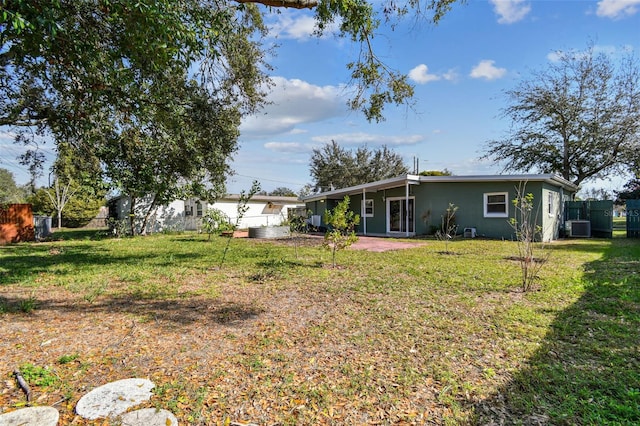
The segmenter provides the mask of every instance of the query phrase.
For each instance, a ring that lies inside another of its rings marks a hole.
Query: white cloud
[[[240,128],[242,137],[249,138],[261,137],[278,134],[297,134],[305,131],[296,128],[298,125],[317,122],[330,118],[347,114],[346,100],[343,95],[342,87],[332,86],[319,86],[297,79],[287,79],[280,77],[275,77],[271,79],[274,84],[268,96],[269,104],[265,106],[261,113],[248,117],[244,120]]]
[[[598,2],[597,12],[596,12],[597,16],[617,19],[636,14],[638,12],[640,4],[640,0],[602,0]]]
[[[291,39],[301,41],[305,41],[313,37],[313,32],[317,29],[315,20],[313,15],[305,11],[289,10],[283,10],[275,16],[275,20],[267,24],[269,28],[269,35],[274,38],[283,39]],[[335,22],[327,27],[323,32],[323,37],[326,37],[337,32],[339,28],[339,24]]]
[[[289,133],[293,135],[299,134],[303,134],[308,133],[308,130],[300,129],[294,129]]]
[[[266,149],[280,153],[288,153],[293,154],[304,153],[308,153],[312,151],[315,145],[309,144],[304,144],[296,142],[269,142],[264,144],[264,146]]]
[[[531,10],[531,6],[523,0],[490,0],[494,7],[494,11],[499,16],[498,23],[503,24],[511,24],[522,20]]]
[[[406,146],[415,145],[421,142],[425,139],[423,135],[417,134],[410,135],[392,136],[377,134],[373,134],[361,132],[355,133],[347,133],[324,135],[313,137],[312,141],[324,144],[332,141],[332,140],[343,146],[350,146],[365,145],[380,146],[384,145],[391,146]]]
[[[495,66],[495,61],[491,60],[482,60],[473,68],[470,74],[470,77],[475,78],[480,78],[488,80],[493,80],[498,79],[502,77],[506,74],[507,70],[504,68],[500,68]]]
[[[439,76],[435,74],[429,74],[427,65],[421,64],[410,70],[408,75],[410,79],[420,84],[424,84],[433,81],[441,80]]]
[[[460,77],[455,69],[451,69],[442,75],[442,78],[448,81],[455,81]]]
[[[291,39],[295,39],[297,40],[310,38],[315,28],[315,22],[313,17],[307,16],[294,17],[290,15],[278,15],[278,18],[276,22],[270,26],[270,33],[274,38]]]
[[[339,145],[347,147],[363,146],[364,145],[375,147],[385,145],[390,147],[407,146],[415,145],[425,140],[424,136],[419,134],[395,136],[390,136],[378,134],[373,134],[361,132],[349,133],[331,134],[315,136],[311,138],[312,143],[288,142],[268,142],[263,145],[265,149],[282,154],[300,154],[311,153],[314,149],[319,147],[332,141],[336,141]]]
[[[458,75],[455,69],[451,69],[444,73],[440,74],[435,74],[429,73],[428,66],[425,64],[420,64],[409,71],[408,76],[409,78],[416,83],[421,84],[425,84],[431,82],[440,80],[453,81],[457,80]]]

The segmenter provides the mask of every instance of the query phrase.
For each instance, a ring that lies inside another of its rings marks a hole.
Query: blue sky
[[[557,50],[584,49],[593,41],[597,49],[616,55],[629,48],[640,54],[640,0],[566,1],[547,0],[543,1],[470,0],[467,5],[455,5],[436,27],[410,18],[394,31],[386,31],[374,40],[376,52],[390,66],[408,75],[417,88],[415,111],[389,106],[383,123],[368,123],[361,114],[345,109],[348,77],[344,64],[356,57],[358,47],[329,36],[319,40],[310,36],[314,26],[309,12],[288,11],[272,18],[271,27],[276,41],[282,45],[273,61],[276,86],[271,95],[272,104],[261,115],[245,120],[241,129],[240,148],[234,162],[235,175],[229,182],[229,190],[236,191],[249,187],[252,179],[258,179],[266,191],[284,185],[296,191],[313,180],[309,174],[309,161],[312,149],[332,140],[349,149],[365,144],[372,150],[384,144],[401,154],[411,169],[414,156],[420,160],[420,170],[448,169],[456,175],[498,173],[502,170],[500,166],[478,160],[486,141],[501,137],[511,124],[499,115],[506,99],[503,93],[535,70],[544,69]],[[598,182],[598,186],[618,189],[621,179],[610,182]]]
[[[375,39],[375,51],[390,67],[407,74],[416,88],[415,110],[390,106],[385,110],[386,122],[368,123],[360,113],[346,109],[349,77],[345,64],[356,58],[359,47],[329,34],[320,39],[312,36],[314,22],[310,11],[285,10],[267,16],[271,33],[268,42],[280,45],[270,61],[275,68],[272,74],[274,83],[270,97],[271,104],[254,117],[249,117],[242,123],[239,149],[233,160],[235,175],[228,180],[229,193],[249,188],[255,178],[267,192],[277,187],[288,187],[296,192],[312,180],[308,170],[312,150],[332,140],[351,150],[364,144],[371,149],[386,145],[402,155],[409,168],[418,157],[420,170],[449,170],[458,175],[500,173],[501,166],[478,160],[486,141],[503,136],[510,123],[499,115],[506,99],[503,93],[536,70],[544,69],[558,50],[584,50],[591,42],[600,50],[617,56],[625,49],[631,49],[640,56],[640,0],[469,0],[467,4],[456,4],[436,27],[412,18],[404,20],[393,32],[386,28]],[[11,145],[10,134],[0,133],[0,166],[13,172],[20,184],[28,179],[23,167],[14,160],[21,147]],[[613,177],[611,181],[597,182],[594,186],[616,189],[627,179]]]

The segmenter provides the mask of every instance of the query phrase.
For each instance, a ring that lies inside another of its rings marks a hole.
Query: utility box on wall
[[[464,234],[463,232],[464,238],[475,238],[477,235],[476,228],[474,227],[470,227],[468,228],[464,228]]]

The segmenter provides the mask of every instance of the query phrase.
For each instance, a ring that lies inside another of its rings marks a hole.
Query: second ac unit
[[[590,221],[586,220],[574,220],[566,222],[570,237],[591,237],[591,225]]]

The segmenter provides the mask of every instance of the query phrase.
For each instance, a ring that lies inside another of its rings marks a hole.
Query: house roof
[[[250,202],[270,202],[276,204],[282,204],[286,205],[297,204],[303,204],[297,196],[279,196],[259,195],[255,195],[251,197]],[[240,198],[240,194],[226,194],[218,199],[217,201],[238,201]]]
[[[375,192],[380,190],[400,187],[406,185],[418,185],[422,183],[481,182],[545,182],[557,187],[560,187],[571,192],[577,192],[578,188],[575,184],[559,176],[552,174],[531,174],[509,175],[483,175],[449,176],[424,176],[408,174],[396,177],[350,187],[314,194],[308,196],[302,197],[302,202],[310,202],[325,199],[341,199],[346,195],[353,195],[360,194],[364,192]]]
[[[285,205],[301,205],[303,204],[297,196],[278,196],[258,195],[254,195],[250,200],[250,202],[270,202],[274,204]],[[220,197],[215,201],[230,201],[237,202],[240,198],[240,194],[227,194]],[[122,198],[129,198],[125,195],[120,194],[110,198],[108,201],[113,202]]]

